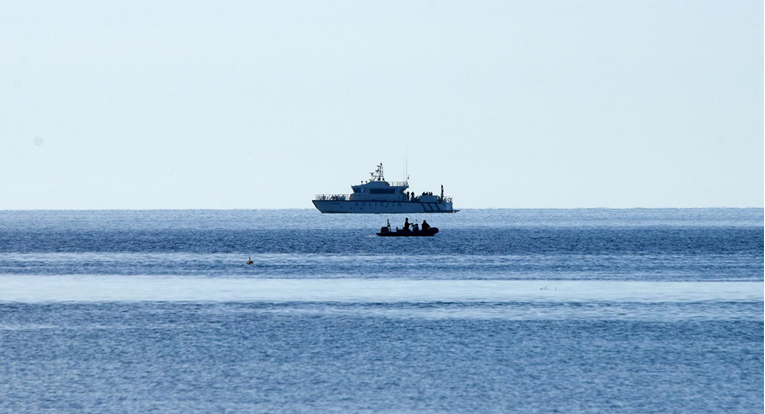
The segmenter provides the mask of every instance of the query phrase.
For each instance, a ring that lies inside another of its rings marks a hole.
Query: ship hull
[[[390,214],[423,213],[454,213],[458,211],[453,209],[452,203],[441,202],[395,201],[397,202],[379,201],[347,201],[313,200],[313,203],[318,210],[323,213],[350,214]]]

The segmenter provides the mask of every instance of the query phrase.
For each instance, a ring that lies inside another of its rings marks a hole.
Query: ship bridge
[[[408,201],[409,195],[404,191],[409,187],[407,182],[387,182],[384,177],[383,165],[381,162],[375,171],[370,173],[371,177],[369,180],[360,182],[361,184],[351,186],[353,193],[348,197],[352,201]]]

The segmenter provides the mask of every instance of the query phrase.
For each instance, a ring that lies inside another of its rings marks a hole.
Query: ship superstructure
[[[370,173],[370,179],[359,184],[351,186],[353,193],[349,194],[320,194],[312,201],[316,208],[323,213],[451,213],[459,211],[453,209],[452,198],[444,196],[442,185],[440,196],[432,193],[424,193],[418,196],[408,191],[409,186],[408,181],[400,182],[389,182],[384,179],[383,163],[380,163],[375,171]]]

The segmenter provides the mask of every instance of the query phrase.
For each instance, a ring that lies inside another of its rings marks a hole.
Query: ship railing
[[[317,194],[315,198],[316,201],[345,201],[350,200],[350,194]]]
[[[452,203],[452,197],[446,197],[436,196],[435,202],[438,203]],[[431,195],[429,194],[423,194],[425,195],[416,196],[414,197],[414,201],[421,202],[425,202],[420,199],[424,196],[431,197]]]
[[[450,197],[446,196],[446,197],[437,196],[436,201],[438,203],[452,203],[452,197]],[[418,196],[417,198],[419,198]]]
[[[404,181],[405,182],[391,181],[385,181],[389,186],[404,187],[408,187],[408,182]],[[368,181],[363,181],[362,184],[364,184],[374,182],[374,180],[366,180]]]
[[[407,186],[408,188],[408,182],[402,182],[392,181],[394,182],[389,182],[387,183],[391,186],[395,186],[400,187]]]

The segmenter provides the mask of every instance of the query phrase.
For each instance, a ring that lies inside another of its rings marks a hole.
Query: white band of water
[[[763,302],[763,282],[675,282],[607,281],[473,280],[332,279],[259,279],[170,276],[59,275],[54,276],[0,275],[0,302],[34,303],[57,302],[133,302],[152,301],[175,302],[199,301],[216,302],[337,302],[360,303],[453,302],[675,302],[727,301],[736,302]]]

